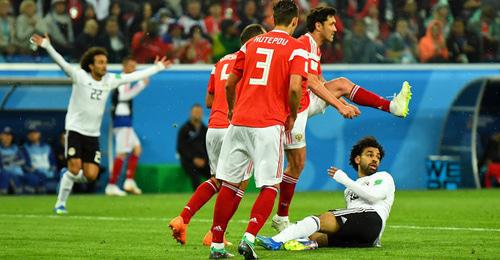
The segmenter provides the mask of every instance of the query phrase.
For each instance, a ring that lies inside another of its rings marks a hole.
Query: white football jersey
[[[66,62],[62,56],[54,50],[54,48],[44,40],[43,46],[54,60],[73,81],[72,91],[65,122],[65,129],[77,132],[83,135],[95,137],[100,136],[100,128],[106,104],[107,99],[112,89],[116,88],[120,85],[148,77],[158,72],[164,68],[163,64],[159,63],[143,70],[128,74],[120,74],[108,73],[99,81],[94,80],[90,73],[80,68],[76,68]]]
[[[355,182],[363,186],[366,186],[366,191],[369,193],[376,193],[382,195],[383,199],[370,201],[368,198],[364,198],[348,188],[345,189],[344,194],[347,208],[357,208],[374,209],[379,214],[384,224],[389,216],[390,211],[394,201],[395,185],[392,176],[386,172],[377,172],[369,176],[358,178]]]

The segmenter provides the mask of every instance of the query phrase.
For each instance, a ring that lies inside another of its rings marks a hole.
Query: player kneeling
[[[314,249],[318,247],[365,247],[380,246],[380,240],[394,200],[395,187],[393,179],[388,172],[377,172],[380,162],[384,155],[383,147],[372,137],[365,137],[353,146],[350,157],[350,164],[358,171],[358,178],[355,182],[347,176],[342,170],[332,167],[328,170],[328,174],[336,181],[347,187],[344,193],[347,209],[332,210],[317,216],[309,216],[285,229],[274,237],[257,236],[258,244],[270,250],[278,250],[282,248],[289,250],[299,250]]]

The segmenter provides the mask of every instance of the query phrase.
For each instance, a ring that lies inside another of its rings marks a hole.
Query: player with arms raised
[[[66,202],[75,181],[81,183],[95,180],[98,174],[101,155],[99,147],[100,128],[108,96],[111,90],[123,84],[148,77],[170,66],[171,62],[164,57],[155,61],[155,65],[144,70],[128,74],[116,74],[107,72],[107,53],[105,49],[96,47],[91,48],[82,55],[79,70],[66,62],[62,56],[53,48],[47,35],[43,37],[36,34],[30,39],[34,44],[44,48],[65,73],[73,82],[72,90],[65,122],[66,136],[66,155],[68,168],[61,179],[58,197],[54,210],[56,214],[67,214]]]
[[[273,14],[276,27],[270,32],[255,37],[242,46],[226,85],[226,96],[228,104],[228,116],[231,122],[222,146],[217,169],[216,177],[223,181],[216,201],[212,229],[213,237],[210,255],[211,259],[226,258],[231,256],[224,248],[223,237],[233,211],[232,207],[228,207],[237,195],[239,185],[244,180],[247,163],[254,162],[254,173],[256,186],[261,189],[251,211],[249,224],[238,248],[239,253],[247,259],[257,259],[254,249],[255,237],[270,215],[282,176],[283,166],[283,140],[284,130],[292,128],[297,115],[303,80],[307,79],[307,53],[300,42],[290,36],[298,25],[298,9],[293,1],[280,1],[273,8]],[[236,84],[241,81],[236,95]]]

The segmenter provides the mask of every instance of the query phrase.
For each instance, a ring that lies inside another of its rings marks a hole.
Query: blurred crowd
[[[225,55],[240,49],[239,32],[250,23],[260,23],[268,29],[273,29],[272,6],[277,0],[154,0],[147,1],[131,0],[0,0],[0,42],[1,62],[14,62],[50,61],[43,52],[33,51],[28,40],[33,33],[48,33],[55,48],[68,59],[77,62],[83,52],[92,46],[101,46],[108,49],[111,63],[119,63],[123,57],[131,54],[141,63],[149,63],[158,55],[166,55],[177,63],[213,63]],[[323,63],[432,63],[439,62],[462,63],[495,62],[500,61],[500,0],[495,0],[295,0],[301,8],[300,23],[295,36],[306,33],[305,20],[309,10],[317,6],[328,5],[337,8],[337,33],[334,42],[322,45]]]

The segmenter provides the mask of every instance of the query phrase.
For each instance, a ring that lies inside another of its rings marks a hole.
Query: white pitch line
[[[172,218],[145,217],[119,217],[97,216],[91,216],[67,215],[63,216],[53,215],[20,214],[0,214],[0,218],[40,218],[63,219],[92,220],[105,221],[142,221],[163,222],[167,222]],[[464,231],[487,232],[500,232],[500,228],[487,228],[465,227],[439,227],[425,226],[403,225],[388,225],[387,228],[402,229],[431,230],[452,231]],[[194,222],[207,223],[211,223],[213,219],[206,219],[194,218],[190,221]],[[232,222],[241,223],[248,223],[248,220],[232,220]]]

